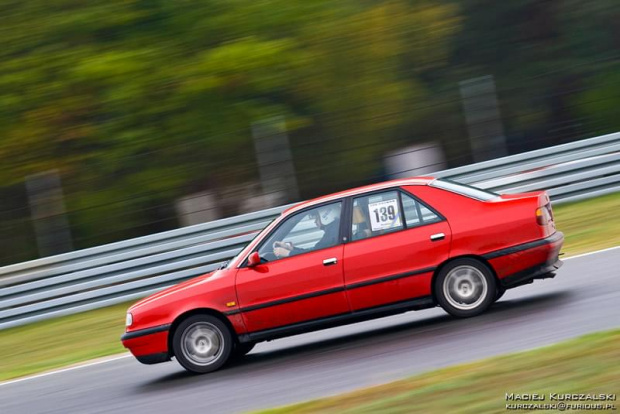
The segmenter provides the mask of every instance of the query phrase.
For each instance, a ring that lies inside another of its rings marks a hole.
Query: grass
[[[0,381],[26,375],[124,351],[119,339],[124,329],[125,312],[130,304],[122,304],[110,307],[0,331]],[[565,235],[565,245],[563,250],[568,256],[609,247],[620,245],[620,193],[569,204],[556,206],[554,210],[557,226]]]
[[[130,304],[126,303],[73,315],[48,320],[0,331],[0,381],[61,367],[99,357],[121,353],[125,350],[120,341],[120,337],[124,332],[125,313]]]
[[[620,388],[620,330],[592,334],[548,347],[489,359],[473,363],[451,367],[383,385],[338,396],[280,408],[261,411],[260,414],[351,413],[381,413],[392,414],[417,412],[422,413],[447,413],[476,414],[506,412],[506,403],[520,403],[520,401],[506,401],[506,393],[536,393],[546,395],[545,403],[550,403],[549,393],[568,393],[617,394]],[[618,409],[620,403],[611,401]]]
[[[565,234],[565,244],[562,250],[568,256],[620,245],[620,192],[613,194],[569,204],[561,204],[553,208],[557,228]]]

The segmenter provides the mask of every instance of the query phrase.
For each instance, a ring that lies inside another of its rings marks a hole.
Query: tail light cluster
[[[536,219],[538,224],[542,226],[544,226],[548,224],[552,221],[553,221],[553,214],[551,206],[551,204],[549,203],[545,205],[536,209]]]

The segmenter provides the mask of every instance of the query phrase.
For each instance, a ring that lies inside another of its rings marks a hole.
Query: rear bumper
[[[534,279],[541,279],[556,276],[552,273],[561,267],[562,263],[559,259],[559,253],[564,241],[564,236],[562,232],[556,232],[551,236],[498,251],[492,252],[484,256],[493,267],[497,275],[501,285],[507,288],[514,287],[530,281]]]
[[[162,325],[156,327],[133,331],[125,333],[121,338],[124,347],[128,349],[139,361],[145,364],[152,364],[166,361],[170,359],[168,347],[168,341],[169,325]]]
[[[555,277],[554,271],[558,269],[562,266],[563,262],[558,259],[554,264],[545,264],[532,267],[516,273],[500,280],[501,285],[505,288],[515,287],[529,282],[535,279],[542,279]]]

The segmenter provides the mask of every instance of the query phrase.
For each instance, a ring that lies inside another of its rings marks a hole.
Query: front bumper
[[[141,362],[145,364],[152,364],[166,361],[170,359],[168,345],[168,337],[170,325],[162,325],[155,327],[127,332],[121,336],[121,340],[125,348],[129,349],[132,354]]]
[[[140,356],[136,356],[136,358],[140,363],[148,365],[156,364],[168,361],[171,359],[168,353],[166,352],[164,353],[158,353]]]

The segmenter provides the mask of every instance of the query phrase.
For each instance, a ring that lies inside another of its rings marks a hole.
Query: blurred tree
[[[458,26],[455,7],[420,1],[415,7],[404,1],[377,2],[353,14],[345,13],[336,19],[321,19],[302,28],[301,36],[306,44],[300,79],[294,91],[296,100],[306,103],[305,111],[311,118],[320,135],[331,138],[314,144],[314,151],[322,159],[319,165],[311,155],[313,150],[304,148],[306,156],[314,165],[305,178],[305,188],[315,188],[317,192],[339,189],[365,180],[382,166],[381,154],[399,144],[395,138],[400,127],[407,122],[417,122],[429,115],[432,97],[420,77],[424,73],[446,64],[449,39]],[[414,130],[407,135],[416,137]]]
[[[605,60],[618,58],[619,31],[616,22],[620,14],[620,4],[613,0],[586,2],[574,0],[523,0],[516,2],[499,2],[491,0],[455,0],[464,15],[462,32],[455,37],[455,52],[452,58],[454,69],[448,80],[457,77],[464,78],[493,74],[498,84],[502,113],[514,151],[523,151],[590,136],[596,131],[583,116],[581,105],[574,100],[587,86],[593,76],[598,76]]]
[[[15,195],[27,175],[53,169],[60,170],[77,247],[89,246],[177,227],[173,206],[174,199],[200,190],[218,191],[255,179],[257,173],[250,129],[251,123],[276,115],[286,117],[303,198],[381,178],[382,154],[400,145],[440,139],[453,165],[468,162],[469,152],[458,94],[458,81],[493,73],[497,81],[502,114],[516,151],[619,128],[613,111],[619,98],[615,91],[619,42],[617,0],[582,2],[575,0],[500,2],[489,0],[190,0],[54,0],[0,0],[0,163],[0,213],[7,223],[0,239],[10,239],[12,230],[26,228],[28,212]],[[19,247],[4,243],[6,257],[17,257]]]
[[[447,41],[455,26],[455,7],[427,2],[412,6],[405,1],[369,2],[344,1],[339,3],[274,0],[257,1],[183,0],[176,2],[133,0],[96,0],[86,3],[70,0],[21,2],[1,0],[0,24],[5,31],[0,52],[0,117],[2,181],[6,186],[18,183],[27,175],[54,168],[61,170],[78,247],[175,227],[169,206],[176,197],[208,187],[222,187],[251,179],[256,173],[249,129],[252,122],[277,114],[285,116],[292,131],[303,127],[312,133],[293,135],[304,146],[306,136],[329,136],[299,162],[306,184],[321,182],[323,191],[363,179],[380,164],[379,156],[388,145],[386,139],[405,121],[422,115],[409,113],[411,103],[428,100],[426,87],[414,76],[445,61]],[[326,160],[317,171],[318,160]]]

